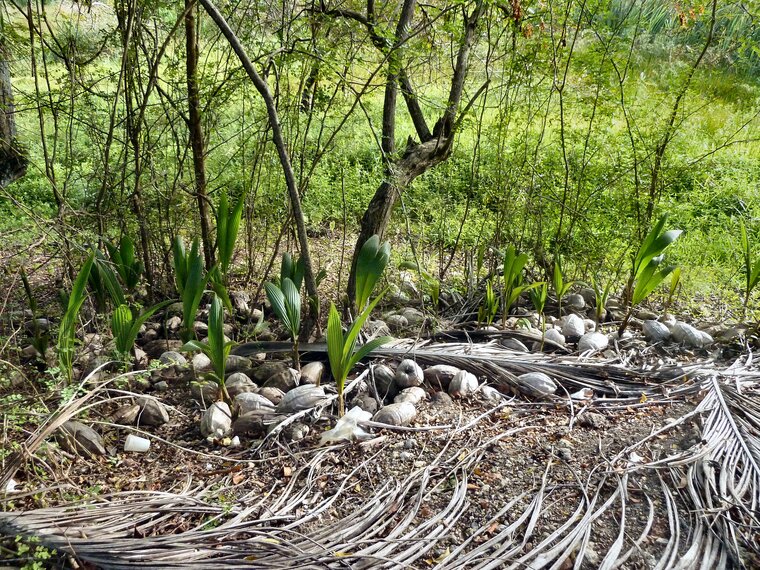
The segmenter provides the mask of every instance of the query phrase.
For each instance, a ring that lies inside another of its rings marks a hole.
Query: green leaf
[[[178,235],[173,242],[173,257],[175,276],[175,286],[181,298],[183,296],[184,286],[187,280],[187,276],[188,270],[186,260],[187,258],[185,245],[182,239]]]
[[[285,278],[292,278],[293,274],[293,262],[292,257],[289,252],[284,252],[282,256],[280,276],[280,281],[279,285],[281,286]]]
[[[333,376],[338,384],[340,390],[342,382],[345,381],[346,373],[343,366],[343,354],[344,340],[341,320],[334,303],[331,303],[328,319],[327,332],[328,358]]]
[[[372,235],[364,244],[361,249],[357,259],[356,274],[356,286],[355,301],[358,309],[362,310],[368,301],[376,284],[386,267],[390,256],[390,246],[388,242],[384,242],[381,246],[380,240],[378,235]]]
[[[100,250],[95,250],[96,255],[95,262],[102,281],[113,303],[117,306],[125,303],[124,293],[122,288],[118,281],[116,275]]]
[[[291,279],[286,277],[283,281],[282,286],[282,291],[284,298],[287,315],[288,327],[294,340],[297,338],[300,325],[301,298],[299,291]]]
[[[77,316],[86,297],[86,285],[94,262],[95,256],[94,252],[88,256],[80,270],[72,286],[72,290],[68,298],[67,307],[59,326],[57,345],[57,350],[60,368],[66,376],[67,382],[70,383],[72,379],[72,365],[73,361],[75,329]]]
[[[641,277],[636,283],[633,294],[633,304],[635,305],[641,302],[649,296],[664,280],[675,268],[675,266],[668,266],[658,271],[657,266],[650,264],[646,268]]]
[[[264,287],[269,301],[275,314],[278,318],[289,331],[292,330],[291,324],[289,321],[289,315],[286,306],[285,297],[281,289],[271,282],[267,282]]]
[[[209,355],[216,375],[219,381],[223,383],[226,362],[224,334],[223,332],[224,318],[222,303],[219,297],[214,295],[209,312],[208,327],[208,335],[207,342],[209,349]]]
[[[117,351],[121,354],[126,354],[130,352],[132,345],[129,341],[132,328],[133,315],[131,309],[125,304],[121,304],[114,310],[111,321],[111,328]]]
[[[344,360],[352,353],[359,333],[364,324],[369,317],[372,311],[389,289],[385,288],[374,300],[373,299],[360,314],[354,322],[347,334],[344,340],[343,356]]]

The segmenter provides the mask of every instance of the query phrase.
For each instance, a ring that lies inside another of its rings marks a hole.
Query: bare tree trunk
[[[193,159],[196,197],[200,222],[201,237],[206,267],[211,268],[215,261],[211,235],[211,224],[206,190],[205,147],[200,111],[199,89],[197,80],[198,48],[196,30],[194,0],[185,0],[186,64],[187,89],[189,110],[188,123]]]
[[[11,81],[9,61],[9,55],[4,39],[2,13],[0,11],[0,189],[4,187],[25,174],[27,165],[27,159],[17,144],[16,138],[15,111],[11,86]]]
[[[388,56],[390,70],[387,76],[383,113],[382,149],[385,162],[385,176],[363,215],[359,234],[353,254],[348,284],[348,299],[351,304],[355,295],[356,273],[358,254],[364,242],[375,233],[382,237],[389,223],[398,198],[415,178],[447,159],[450,155],[459,117],[466,111],[485,88],[484,84],[469,102],[463,112],[459,110],[469,66],[470,51],[475,39],[475,35],[484,7],[482,0],[477,0],[471,14],[464,11],[464,33],[459,47],[446,108],[430,134],[401,59],[401,47],[405,41],[416,4],[414,0],[405,0],[399,16],[393,50]],[[401,156],[396,156],[394,147],[395,135],[396,98],[399,83],[420,143],[410,137]],[[371,12],[365,16],[353,13],[332,13],[358,21],[366,26],[374,38],[377,32],[374,28],[374,16]]]
[[[304,278],[308,296],[316,300],[315,304],[309,303],[310,315],[303,324],[302,335],[307,337],[318,319],[319,307],[316,282],[314,276],[308,238],[297,184],[288,149],[285,142],[275,102],[267,83],[259,74],[248,57],[246,52],[236,35],[223,16],[210,0],[199,0],[204,9],[219,28],[236,54],[247,74],[264,101],[268,116],[269,125],[272,131],[273,142],[276,148],[283,172],[295,222],[301,253],[305,268]]]

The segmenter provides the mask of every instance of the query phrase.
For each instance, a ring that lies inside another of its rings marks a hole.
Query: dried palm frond
[[[707,362],[685,365],[668,365],[634,368],[607,360],[589,360],[574,356],[556,356],[539,353],[521,353],[505,348],[494,341],[482,344],[399,340],[373,350],[369,357],[380,357],[397,359],[412,358],[424,365],[447,364],[469,371],[507,389],[517,389],[516,376],[529,372],[543,372],[552,377],[570,393],[585,388],[591,388],[600,399],[597,403],[616,405],[631,405],[643,399],[655,402],[663,402],[699,392],[700,386],[694,379],[713,373],[713,363]],[[253,352],[290,350],[290,346],[283,343],[247,343],[236,348],[235,354],[245,355]],[[326,352],[325,344],[314,343],[302,346],[303,352],[320,354]]]
[[[471,527],[470,504],[484,499],[475,491],[481,466],[496,454],[509,453],[502,446],[519,432],[537,427],[526,425],[494,435],[481,427],[500,406],[460,426],[438,433],[433,439],[441,450],[433,459],[395,478],[378,471],[379,457],[393,453],[393,440],[380,440],[339,477],[335,477],[335,448],[318,449],[299,455],[303,463],[287,480],[277,483],[264,493],[257,489],[237,497],[230,477],[200,486],[168,492],[116,493],[81,503],[15,513],[0,513],[0,533],[38,536],[43,544],[107,568],[249,567],[254,568],[379,568],[432,567],[440,570],[514,568],[617,568],[634,566],[664,569],[754,567],[760,559],[760,402],[757,391],[760,376],[748,359],[726,369],[710,362],[684,367],[631,370],[612,362],[516,354],[494,345],[399,343],[372,353],[390,359],[410,355],[423,363],[449,363],[507,384],[514,375],[530,370],[553,375],[566,389],[589,385],[600,394],[618,396],[594,400],[596,407],[610,401],[635,406],[642,393],[651,401],[703,394],[699,406],[607,459],[600,453],[584,477],[553,456],[541,466],[532,489],[503,487],[488,494],[488,518]],[[657,457],[649,446],[660,437],[703,418],[701,437],[667,457]],[[354,489],[360,484],[373,490],[357,498]],[[178,518],[191,527],[174,535]],[[326,479],[334,483],[328,492],[318,483]],[[451,534],[456,529],[468,529],[463,535]],[[658,520],[657,513],[666,513],[667,520]]]

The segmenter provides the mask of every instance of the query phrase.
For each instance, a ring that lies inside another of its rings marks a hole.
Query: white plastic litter
[[[133,435],[134,434],[129,434],[126,438],[124,445],[124,452],[132,452],[143,453],[148,450],[150,446],[150,442],[148,439]]]
[[[345,441],[356,441],[369,439],[374,436],[358,426],[358,422],[363,421],[369,421],[373,415],[369,412],[362,410],[359,406],[355,406],[348,411],[344,416],[337,421],[335,427],[323,433],[320,440],[320,445],[330,444]]]

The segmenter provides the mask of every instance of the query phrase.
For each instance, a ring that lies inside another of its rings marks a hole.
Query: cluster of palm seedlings
[[[587,476],[554,477],[563,462],[554,454],[539,467],[542,473],[533,487],[494,492],[487,517],[452,547],[451,530],[463,522],[472,506],[471,478],[500,442],[506,445],[529,425],[494,433],[481,428],[505,403],[464,424],[429,429],[441,450],[432,460],[400,477],[385,477],[368,496],[357,496],[356,488],[392,448],[393,439],[380,437],[360,444],[361,457],[327,494],[316,483],[333,468],[330,457],[339,447],[305,450],[303,464],[286,482],[267,493],[251,491],[231,504],[219,500],[234,486],[230,474],[195,487],[190,479],[173,492],[136,492],[111,494],[83,503],[12,513],[0,513],[0,528],[6,533],[38,536],[46,544],[95,565],[112,568],[205,566],[271,568],[294,566],[306,568],[496,568],[623,567],[634,559],[653,568],[747,567],[760,558],[760,406],[756,403],[760,374],[746,357],[727,368],[708,362],[657,370],[633,369],[614,362],[589,362],[577,357],[536,354],[519,356],[496,345],[409,343],[377,348],[371,355],[390,359],[413,353],[418,362],[448,363],[493,379],[494,384],[513,382],[515,374],[531,371],[549,372],[568,394],[582,386],[595,394],[582,404],[558,395],[548,405],[566,408],[571,417],[588,407],[645,405],[701,397],[699,405],[610,457],[597,456]],[[650,453],[650,442],[693,421],[699,424],[701,434],[692,442],[665,457]],[[98,389],[71,403],[28,440],[25,450],[30,454],[57,425],[97,399]],[[2,475],[6,481],[26,458],[19,454]],[[190,528],[176,534],[170,531],[177,517],[190,522]],[[537,404],[515,396],[509,404],[529,410]],[[261,458],[237,461],[254,469]],[[278,446],[276,433],[268,445]],[[356,380],[345,388],[349,394]]]

